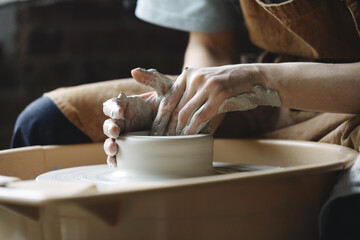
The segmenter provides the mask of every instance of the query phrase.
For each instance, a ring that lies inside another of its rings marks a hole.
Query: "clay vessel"
[[[119,137],[116,141],[119,147],[118,155],[116,154],[118,174],[124,173],[132,175],[151,176],[159,176],[172,178],[175,177],[190,177],[216,174],[212,164],[213,158],[213,136],[206,134],[202,134],[182,136],[149,136],[147,132],[135,132]]]

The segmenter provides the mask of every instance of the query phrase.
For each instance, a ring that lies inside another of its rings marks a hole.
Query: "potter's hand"
[[[107,162],[109,166],[116,166],[116,161],[115,156],[118,150],[115,140],[120,134],[122,132],[146,130],[150,129],[152,123],[155,116],[162,96],[163,96],[173,83],[172,79],[159,73],[154,69],[147,70],[138,68],[131,71],[131,73],[135,80],[141,83],[152,87],[155,91],[138,95],[126,96],[123,92],[116,98],[110,99],[103,103],[103,111],[105,115],[111,117],[105,121],[103,125],[104,134],[110,138],[105,140],[104,147],[105,152],[108,156]]]
[[[262,75],[256,74],[256,69],[251,65],[229,65],[226,66],[196,69],[187,69],[180,75],[161,101],[157,114],[152,127],[152,131],[154,135],[187,135],[199,133],[208,123],[212,118],[218,114],[231,111],[243,111],[255,108],[259,105],[264,105],[281,106],[280,98],[276,91],[262,87]]]
[[[253,109],[260,105],[267,105],[281,107],[281,101],[277,91],[271,89],[267,89],[260,85],[256,85],[252,87],[250,92],[240,94],[236,96],[225,99],[217,110],[216,114],[219,114],[234,111],[245,111]],[[193,114],[186,125],[181,132],[182,135],[187,134],[191,134],[195,130],[194,134],[196,134],[203,130],[207,125],[211,119],[205,120],[202,122],[198,123],[199,114],[203,111],[204,105]]]

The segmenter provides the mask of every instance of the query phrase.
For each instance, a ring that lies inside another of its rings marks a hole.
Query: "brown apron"
[[[241,6],[251,41],[256,45],[272,53],[291,55],[312,59],[331,60],[360,60],[360,39],[358,29],[358,23],[360,19],[358,1],[354,0],[290,0],[280,4],[266,4],[259,0],[240,0]]]
[[[360,59],[359,14],[357,0],[290,0],[284,3],[267,5],[259,0],[240,0],[243,13],[249,33],[251,41],[256,45],[279,56],[277,62],[288,59],[280,56],[294,56],[317,60],[327,60],[354,61]],[[229,113],[215,134],[215,137],[230,137],[245,138],[254,137],[319,141],[349,146],[358,150],[360,145],[360,115],[304,112],[281,108],[260,107],[251,111]],[[127,80],[116,80],[60,89],[44,94],[51,98],[70,121],[94,141],[104,141],[105,137],[102,130],[102,124],[106,118],[102,112],[102,104],[105,100],[117,96],[120,90],[129,95],[142,93],[151,90],[129,79]]]

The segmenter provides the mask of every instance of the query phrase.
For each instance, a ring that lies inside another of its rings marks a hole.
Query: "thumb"
[[[169,90],[172,85],[174,81],[174,80],[160,73],[155,69],[148,69],[148,70],[141,68],[136,68],[131,71],[131,73],[133,77],[136,81],[140,83],[151,87],[161,96],[165,95],[165,93]]]

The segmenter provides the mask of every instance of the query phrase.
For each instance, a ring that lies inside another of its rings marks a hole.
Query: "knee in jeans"
[[[12,138],[11,147],[17,147],[28,146],[32,145],[41,144],[40,139],[41,131],[45,131],[44,126],[47,120],[48,105],[52,103],[50,99],[43,97],[41,97],[28,105],[19,115],[16,121]]]
[[[19,116],[16,122],[13,136],[11,144],[11,147],[18,147],[36,145],[67,144],[84,143],[91,142],[91,139],[69,121],[52,100],[46,97],[41,97],[30,104]]]

